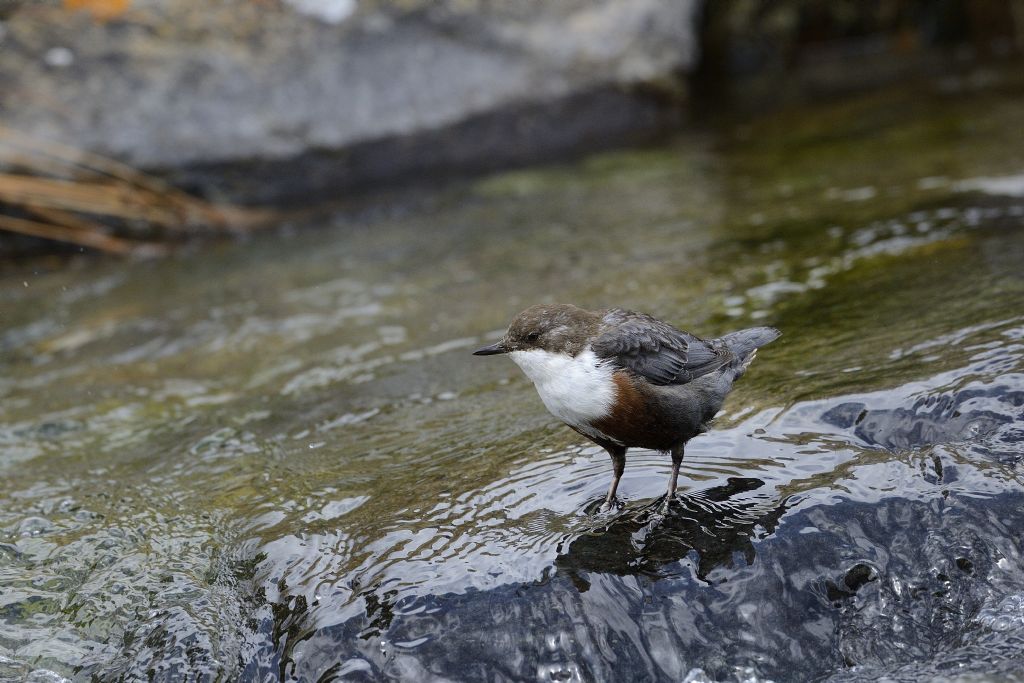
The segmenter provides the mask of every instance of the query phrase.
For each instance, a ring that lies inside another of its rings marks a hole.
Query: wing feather
[[[637,374],[656,385],[684,384],[696,378],[714,371],[733,360],[734,356],[727,348],[714,346],[708,342],[645,314],[613,308],[606,313],[592,347],[595,354]]]

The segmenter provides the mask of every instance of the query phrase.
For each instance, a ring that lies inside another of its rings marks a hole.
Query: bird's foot
[[[598,509],[598,513],[604,515],[617,512],[625,507],[625,503],[617,498],[607,499],[602,503]]]
[[[675,496],[666,494],[662,500],[658,508],[661,515],[667,515],[670,509],[671,504],[675,501]]]

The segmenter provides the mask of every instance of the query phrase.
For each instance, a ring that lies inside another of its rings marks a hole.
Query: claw
[[[625,503],[616,498],[610,500],[606,499],[597,510],[601,514],[605,514],[619,511],[625,507]]]
[[[659,512],[663,515],[667,515],[670,509],[670,505],[675,499],[675,497],[666,494],[659,506]]]

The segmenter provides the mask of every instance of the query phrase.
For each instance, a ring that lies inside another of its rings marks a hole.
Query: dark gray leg
[[[671,453],[672,461],[672,469],[667,490],[667,501],[674,499],[677,486],[677,479],[680,466],[683,459],[684,451],[684,446],[680,445],[672,449]]]
[[[627,449],[621,446],[604,446],[611,458],[613,466],[613,476],[605,502],[605,506],[611,507],[616,497],[616,491],[625,466],[625,456]]]

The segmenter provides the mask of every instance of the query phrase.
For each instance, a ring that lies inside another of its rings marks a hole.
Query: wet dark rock
[[[964,389],[921,396],[917,387],[902,392],[905,407],[872,410],[880,395],[866,401],[841,399],[824,411],[826,425],[854,431],[883,418],[882,429],[857,435],[865,445],[892,447],[916,439],[918,458],[865,458],[843,482],[788,497],[768,480],[733,476],[712,487],[683,494],[666,515],[657,500],[628,507],[564,539],[551,568],[536,580],[456,593],[403,594],[382,582],[364,587],[359,594],[364,612],[327,625],[292,599],[274,607],[276,637],[253,634],[260,662],[282,661],[296,677],[314,679],[347,662],[359,662],[367,679],[448,677],[463,680],[520,679],[567,676],[581,680],[682,680],[696,669],[715,681],[734,680],[738,665],[749,676],[775,680],[924,681],[963,671],[992,675],[1024,667],[1020,646],[1024,576],[1018,560],[1024,551],[1017,529],[1024,523],[1024,493],[1000,453],[1021,450],[1011,421],[1018,412],[1019,377],[1008,375],[990,383],[967,383]],[[962,415],[991,418],[993,427],[977,438],[964,438]],[[927,439],[958,441],[959,446],[938,447]],[[407,581],[418,581],[422,571],[410,565]],[[899,391],[879,393],[899,406]],[[270,671],[252,665],[246,673],[265,675]]]
[[[846,572],[844,579],[844,583],[849,590],[855,592],[860,589],[863,585],[878,579],[878,571],[873,567],[864,563],[857,563]]]
[[[987,437],[1013,420],[1013,409],[1020,401],[1020,392],[1006,387],[993,387],[986,390],[964,390],[951,395],[932,396],[917,401],[909,408],[869,409],[864,403],[856,402],[843,403],[826,411],[820,419],[827,424],[852,431],[855,436],[868,445],[897,450]],[[968,406],[980,403],[988,403],[999,409],[972,409]]]
[[[664,126],[683,92],[679,75],[691,69],[698,53],[694,34],[695,0],[663,0],[544,3],[525,11],[512,2],[366,2],[353,5],[354,13],[330,18],[302,13],[288,4],[232,2],[213,8],[196,0],[134,2],[131,11],[104,23],[53,8],[25,6],[6,23],[0,79],[5,96],[0,121],[31,135],[58,140],[151,169],[176,169],[178,182],[201,186],[233,167],[266,183],[279,197],[296,192],[334,196],[341,188],[431,169],[508,163],[604,143]]]
[[[1023,579],[1019,568],[999,569],[995,559],[1005,552],[1020,553],[1019,541],[1006,534],[1006,522],[1020,523],[1024,497],[1016,492],[983,500],[966,497],[951,505],[892,498],[875,505],[849,500],[791,510],[771,535],[750,541],[744,562],[716,564],[707,583],[690,570],[695,553],[676,558],[673,568],[662,562],[660,575],[635,569],[636,554],[612,555],[601,564],[571,547],[558,572],[546,580],[460,595],[431,595],[399,603],[382,631],[362,632],[372,614],[304,634],[305,660],[294,662],[297,677],[316,679],[327,664],[362,657],[371,662],[376,676],[395,676],[396,671],[412,670],[464,680],[527,679],[539,672],[579,670],[582,680],[681,680],[692,667],[702,667],[714,680],[732,680],[732,662],[757,661],[754,674],[777,680],[814,680],[839,670],[835,680],[864,680],[859,672],[871,669],[876,679],[884,673],[906,670],[906,680],[931,680],[919,673],[973,656],[978,669],[1024,664],[1013,633],[977,640],[972,621],[993,587]],[[711,525],[739,537],[748,522],[732,526],[732,511],[707,512],[694,527]],[[808,574],[815,569],[839,573],[843,595],[839,602]],[[613,522],[605,548],[609,552],[625,541]],[[382,653],[376,643],[418,643],[414,649],[392,648]],[[959,559],[969,558],[978,571],[970,573],[955,570]],[[847,564],[852,552],[871,554],[876,559]],[[333,653],[326,658],[309,657],[310,652]],[[976,651],[981,647],[992,648],[984,657]],[[589,590],[578,590],[582,579]]]

